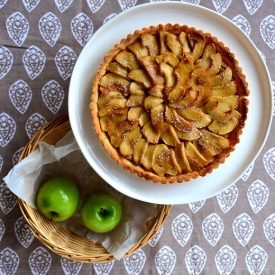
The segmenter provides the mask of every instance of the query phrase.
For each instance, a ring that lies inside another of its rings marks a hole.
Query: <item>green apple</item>
[[[54,177],[44,183],[40,188],[37,195],[37,204],[38,208],[46,217],[55,221],[62,221],[66,220],[72,216],[78,208],[80,197],[79,191],[77,185],[71,180],[67,178],[63,177]]]
[[[82,223],[89,229],[95,232],[101,233],[108,232],[115,228],[118,224],[121,218],[122,212],[122,208],[120,203],[116,197],[106,192],[102,191],[103,192],[97,192],[90,195],[85,199],[82,205],[80,210]]]

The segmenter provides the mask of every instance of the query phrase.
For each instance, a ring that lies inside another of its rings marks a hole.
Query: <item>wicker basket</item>
[[[95,243],[86,238],[76,234],[69,230],[62,227],[57,223],[46,218],[39,212],[20,199],[18,199],[20,209],[33,234],[46,246],[55,253],[61,256],[72,260],[89,263],[100,263],[115,260],[115,257],[108,252],[100,243]],[[54,144],[66,134],[71,129],[67,114],[48,123],[41,128],[30,140],[25,147],[20,157],[19,161],[28,156],[31,152],[37,148],[39,142],[43,141],[50,144]],[[146,232],[142,238],[126,253],[124,257],[127,257],[148,243],[154,236],[163,224],[167,217],[171,209],[171,205],[157,205],[157,215],[151,220],[146,223]]]

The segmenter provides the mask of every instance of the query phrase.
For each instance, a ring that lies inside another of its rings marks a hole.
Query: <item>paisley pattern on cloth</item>
[[[174,205],[168,218],[148,244],[122,260],[103,263],[85,264],[61,257],[52,252],[34,237],[19,209],[16,196],[9,190],[4,182],[0,180],[0,274],[54,274],[141,275],[158,274],[163,275],[202,274],[241,275],[245,274],[260,275],[275,273],[274,261],[275,255],[275,194],[274,190],[275,178],[275,125],[273,120],[270,134],[258,158],[249,165],[239,179],[226,189],[210,198],[181,205]],[[126,10],[141,4],[169,1],[170,0],[54,0],[50,1],[34,0],[0,0],[0,140],[0,168],[1,180],[16,163],[25,145],[41,126],[68,111],[68,92],[70,80],[77,59],[83,48],[98,29]],[[275,98],[275,0],[181,0],[179,1],[207,8],[226,17],[245,33],[253,41],[269,71],[272,84],[272,92]],[[212,185],[205,176],[205,185]],[[273,116],[275,116],[275,99],[273,105]]]

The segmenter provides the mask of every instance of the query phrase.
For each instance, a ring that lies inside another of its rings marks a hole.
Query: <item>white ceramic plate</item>
[[[272,115],[272,94],[271,83],[267,69],[261,57],[252,42],[241,30],[225,17],[203,7],[179,2],[160,2],[148,4],[139,5],[120,14],[104,25],[93,35],[82,51],[76,63],[71,79],[69,91],[69,116],[72,129],[76,139],[86,159],[97,173],[109,184],[122,193],[136,199],[157,204],[180,204],[198,201],[211,197],[221,192],[237,181],[259,154],[266,140],[270,128]],[[162,23],[177,23],[195,27],[218,37],[234,53],[247,77],[251,93],[248,118],[245,129],[241,137],[241,141],[226,162],[209,175],[188,182],[163,185],[147,181],[129,173],[117,165],[115,161],[110,158],[101,145],[94,132],[89,109],[90,94],[93,77],[104,57],[113,46],[129,34],[138,29]]]

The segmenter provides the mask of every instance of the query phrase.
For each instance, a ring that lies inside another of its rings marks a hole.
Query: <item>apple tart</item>
[[[247,116],[249,100],[247,98],[249,94],[248,85],[234,54],[221,42],[210,34],[185,26],[167,24],[145,28],[129,35],[113,48],[105,57],[94,79],[90,105],[92,119],[96,133],[104,148],[118,164],[132,173],[154,182],[169,183],[188,181],[211,172],[224,162],[240,141],[240,136],[244,127]]]

